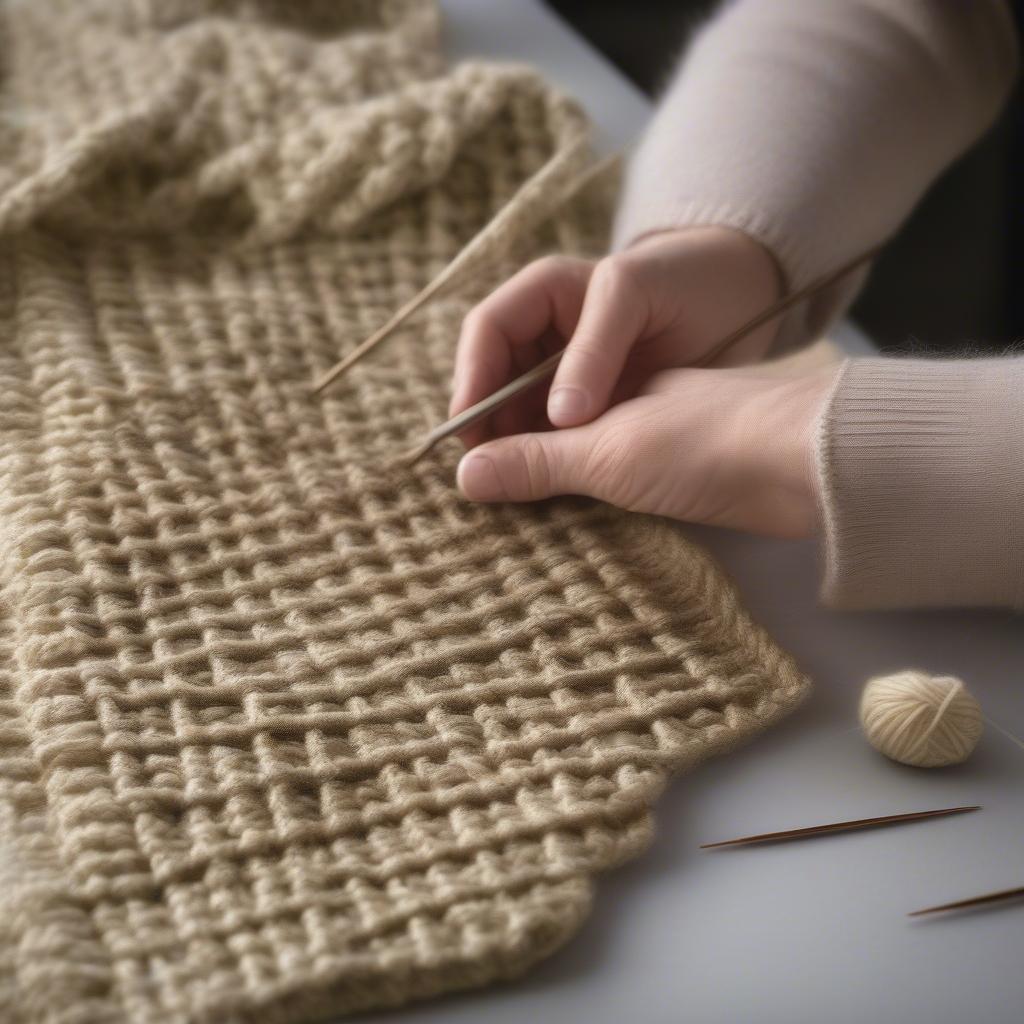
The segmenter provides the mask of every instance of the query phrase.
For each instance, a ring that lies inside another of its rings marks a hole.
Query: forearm
[[[847,608],[954,606],[1024,606],[1024,358],[967,360],[864,359],[847,363],[821,421],[817,451],[826,555],[824,598],[831,605]]]
[[[1015,75],[1017,56],[1012,18],[1002,0],[961,3],[937,0],[735,0],[696,36],[630,166],[616,227],[615,246],[622,247],[646,233],[698,224],[719,224],[743,231],[773,252],[790,289],[890,237],[935,177],[976,139],[996,115]],[[791,342],[818,334],[852,297],[863,276],[844,282],[788,318],[783,332]]]

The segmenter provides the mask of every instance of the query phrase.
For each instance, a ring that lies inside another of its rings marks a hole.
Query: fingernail
[[[549,397],[549,414],[552,420],[565,421],[575,421],[585,415],[589,404],[587,396],[582,390],[574,387],[563,386],[554,390]]]
[[[503,499],[505,495],[492,459],[485,454],[470,452],[461,459],[457,472],[457,483],[459,488],[468,499],[479,501],[494,501]]]

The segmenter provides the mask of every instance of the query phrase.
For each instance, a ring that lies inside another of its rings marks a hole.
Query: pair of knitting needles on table
[[[822,825],[754,835],[702,845],[702,849],[724,848],[809,838],[860,829],[882,827],[971,812],[981,809],[979,805],[971,805],[852,820]],[[914,917],[949,911],[966,909],[1013,900],[1024,900],[1024,887],[1020,887],[986,894],[909,912],[908,916]]]

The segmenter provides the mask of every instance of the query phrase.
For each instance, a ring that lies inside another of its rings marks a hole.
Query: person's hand
[[[664,371],[649,380],[639,395],[616,405],[594,421],[578,427],[515,434],[476,446],[463,457],[458,470],[458,486],[468,498],[481,501],[529,501],[564,494],[588,495],[630,510],[786,537],[803,537],[813,532],[817,518],[817,476],[813,458],[815,424],[833,386],[837,368],[801,372],[764,366],[727,369],[688,369]]]
[[[769,305],[779,295],[780,281],[774,260],[766,250],[745,235],[727,228],[703,227],[654,234],[599,262],[553,256],[534,262],[497,289],[466,316],[459,341],[449,414],[455,416],[567,344],[548,394],[542,386],[532,389],[462,435],[469,447],[487,438],[548,428],[575,426],[595,419],[613,403],[637,394],[655,372],[697,363],[716,342]],[[718,366],[756,362],[769,349],[777,324],[767,324],[722,355]]]

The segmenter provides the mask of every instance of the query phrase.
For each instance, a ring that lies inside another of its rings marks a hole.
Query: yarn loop
[[[983,717],[979,704],[960,679],[952,676],[935,676],[916,670],[906,670],[894,674],[873,678],[865,685],[860,704],[860,721],[868,742],[878,751],[897,762],[918,767],[936,767],[961,763],[972,753],[982,733]]]

